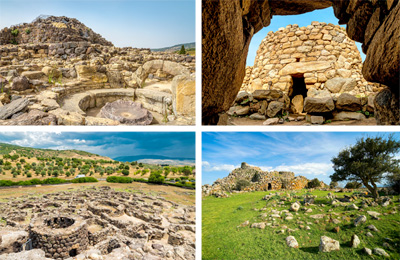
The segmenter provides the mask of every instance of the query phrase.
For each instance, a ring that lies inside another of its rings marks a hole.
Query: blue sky
[[[76,18],[87,26],[103,36],[106,40],[111,41],[116,47],[126,47],[153,48],[166,47],[182,43],[195,42],[195,0],[34,0],[0,0],[0,29],[13,25],[25,22],[29,23],[41,14]]]
[[[172,157],[195,158],[195,132],[80,132],[4,132],[0,134],[0,143],[7,143],[27,147],[55,149],[58,150],[72,149],[81,150],[113,158],[120,156],[143,155],[160,155]]]
[[[290,171],[294,172],[296,176],[302,175],[310,179],[317,178],[324,181],[327,185],[331,182],[329,175],[333,173],[331,159],[336,156],[343,149],[351,145],[355,144],[358,138],[371,136],[384,135],[384,133],[380,133],[370,132],[366,133],[352,132],[270,132],[266,133],[254,132],[250,133],[246,132],[204,132],[202,136],[202,180],[203,184],[212,184],[216,179],[225,177],[234,169],[240,167],[241,162],[246,162],[251,165],[259,167],[265,171],[277,170],[280,171]],[[396,133],[395,138],[400,140],[400,133]]]
[[[254,35],[251,41],[249,48],[249,52],[247,58],[247,66],[253,66],[256,55],[256,53],[261,42],[267,35],[269,31],[277,32],[280,27],[285,27],[290,24],[297,24],[301,27],[310,25],[312,21],[316,21],[330,23],[338,25],[338,19],[334,16],[333,7],[315,11],[299,15],[279,16],[274,15],[269,26],[264,28]],[[357,47],[361,54],[361,57],[364,62],[365,56],[361,49],[361,43],[356,42]],[[339,26],[345,27],[345,25],[341,25]]]

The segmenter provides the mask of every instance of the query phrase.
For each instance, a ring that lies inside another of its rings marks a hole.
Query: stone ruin
[[[332,8],[339,24],[345,25],[348,37],[362,44],[362,51],[367,55],[363,63],[362,74],[367,81],[380,83],[388,87],[379,92],[374,100],[375,112],[374,117],[378,125],[400,124],[399,86],[400,34],[400,1],[396,0],[385,1],[343,0],[278,0],[249,1],[235,0],[218,2],[202,0],[202,124],[226,124],[227,117],[225,113],[233,104],[243,82],[249,46],[253,36],[263,28],[269,26],[274,16],[298,15],[319,9]]]
[[[73,257],[83,252],[87,247],[89,243],[88,228],[86,221],[82,218],[78,216],[50,216],[46,215],[32,219],[29,228],[29,236],[32,241],[33,248],[39,248],[43,250],[47,257],[57,259],[64,259],[69,257]]]
[[[325,119],[342,120],[352,119],[361,120],[367,118],[361,113],[354,113],[360,111],[374,113],[374,103],[375,95],[385,87],[379,84],[367,82],[362,75],[362,60],[354,41],[349,38],[344,28],[336,25],[317,22],[313,22],[308,27],[300,27],[295,24],[281,28],[275,33],[271,31],[261,42],[255,59],[254,66],[246,68],[246,75],[234,106],[228,111],[228,115],[250,115],[250,119],[263,120],[274,117],[282,112],[298,115],[311,115],[307,119],[313,123],[322,123]]]
[[[17,45],[9,44],[4,35],[12,35],[10,29],[6,28],[0,31],[1,38],[0,51],[0,125],[118,125],[122,122],[106,118],[97,117],[97,111],[108,102],[119,100],[128,100],[142,103],[143,107],[151,112],[156,119],[152,123],[183,125],[194,124],[195,110],[195,57],[161,52],[153,52],[149,49],[119,48],[104,40],[73,18],[51,16],[38,19],[34,23],[18,25],[12,28],[18,29]],[[25,29],[29,27],[31,31],[28,35]],[[80,31],[90,31],[87,34]]]
[[[305,188],[310,180],[302,176],[295,176],[293,172],[281,171],[272,171],[270,172],[261,170],[259,167],[251,166],[244,162],[242,162],[241,167],[233,170],[228,176],[221,179],[217,179],[212,185],[203,185],[202,190],[204,196],[215,195],[213,196],[222,197],[226,196],[225,192],[233,192],[236,188],[237,182],[240,180],[244,180],[249,182],[249,186],[245,187],[243,191],[257,191],[280,190],[286,189],[287,190],[299,190]]]
[[[21,259],[25,257],[29,259],[102,259],[106,260],[127,259],[195,259],[195,207],[181,205],[158,196],[156,197],[139,193],[121,192],[114,191],[108,187],[92,188],[88,189],[48,194],[41,197],[33,196],[12,199],[0,203],[0,218],[5,221],[0,223],[0,259]],[[38,254],[39,258],[28,258]]]

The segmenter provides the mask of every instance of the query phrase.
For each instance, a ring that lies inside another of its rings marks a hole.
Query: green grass
[[[285,202],[283,206],[272,206],[276,201],[266,201],[261,199],[271,192],[257,192],[237,194],[232,194],[230,198],[204,197],[202,205],[202,259],[327,259],[372,259],[367,255],[363,253],[363,247],[373,248],[378,247],[383,248],[394,259],[400,259],[400,216],[398,212],[394,214],[381,215],[381,220],[373,220],[366,212],[367,210],[384,213],[391,212],[393,208],[399,208],[398,196],[394,199],[395,203],[386,208],[380,207],[370,207],[361,212],[357,210],[345,210],[345,206],[334,207],[327,204],[328,200],[325,197],[329,191],[313,191],[312,195],[318,195],[315,204],[325,203],[326,207],[314,206],[308,207],[313,209],[313,213],[305,213],[301,209],[296,216],[292,211],[294,219],[288,221],[277,218],[275,223],[280,224],[278,228],[267,227],[263,230],[249,227],[236,227],[247,220],[252,224],[258,222],[273,222],[268,219],[272,209],[282,210],[290,208],[290,204],[296,200],[303,201],[300,198]],[[339,241],[341,247],[340,251],[335,251],[328,253],[319,253],[320,238],[323,234]],[[298,230],[290,234],[294,236],[300,245],[298,249],[289,248],[285,243],[285,239],[289,234],[286,229],[284,235],[276,232],[282,229],[281,225],[285,225],[289,228]],[[316,224],[316,220],[308,217],[315,214],[332,214],[332,218],[338,218],[343,221],[339,224],[329,223],[328,218],[320,219]],[[357,234],[362,242],[356,250],[349,246],[352,234]],[[360,215],[367,215],[367,222],[355,228],[352,224],[354,219]],[[380,231],[379,233],[371,231],[375,237],[371,238],[364,235],[369,231],[365,228],[371,224],[375,225]],[[382,246],[385,238],[391,238],[393,242],[389,242],[393,248],[388,250]],[[299,221],[304,221],[304,226],[310,226],[311,230],[299,229]],[[335,226],[339,226],[341,230],[338,234],[331,231]],[[349,193],[334,193],[340,197]],[[302,190],[295,195],[301,195],[307,192]],[[265,213],[269,216],[266,219],[260,216]],[[254,211],[263,207],[267,209],[262,211]],[[374,256],[374,259],[385,259],[382,257]],[[360,207],[360,200],[354,203]],[[337,215],[333,215],[334,211]]]

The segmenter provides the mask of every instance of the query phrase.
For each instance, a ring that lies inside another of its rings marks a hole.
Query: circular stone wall
[[[367,96],[376,91],[379,84],[368,83],[363,77],[361,72],[362,66],[362,60],[354,41],[347,36],[345,29],[337,25],[316,22],[312,22],[312,24],[306,27],[300,27],[296,24],[286,26],[286,28],[281,28],[276,32],[270,31],[260,44],[253,67],[247,67],[246,74],[241,90],[252,92],[255,90],[268,90],[273,89],[282,91],[289,96],[292,96],[293,92],[297,93],[306,92],[313,87],[316,90],[326,90],[334,95],[346,92],[353,95]],[[342,78],[347,79],[347,84],[340,86],[337,84],[326,84],[327,81],[334,78]],[[302,86],[305,90],[296,90],[296,85]]]
[[[59,259],[63,259],[75,256],[77,255],[87,248],[89,242],[87,225],[86,220],[78,216],[43,216],[32,219],[30,226],[30,237],[32,240],[33,248],[37,248],[41,249],[45,252],[45,256],[49,258]]]

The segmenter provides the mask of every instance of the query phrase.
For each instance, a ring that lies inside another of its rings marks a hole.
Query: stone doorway
[[[268,183],[268,190],[271,190],[272,188],[272,187],[271,183]]]
[[[302,95],[304,99],[307,95],[307,90],[305,82],[304,74],[299,74],[297,75],[292,75],[293,84],[291,90],[290,99],[291,99],[298,95]]]
[[[71,249],[69,252],[69,256],[73,257],[77,255],[77,249]]]
[[[304,74],[294,74],[296,75],[292,75],[291,74],[293,83],[289,91],[289,96],[291,105],[291,109],[293,113],[297,114],[301,114],[303,111],[304,104],[304,100],[307,96],[307,88],[305,82]]]

